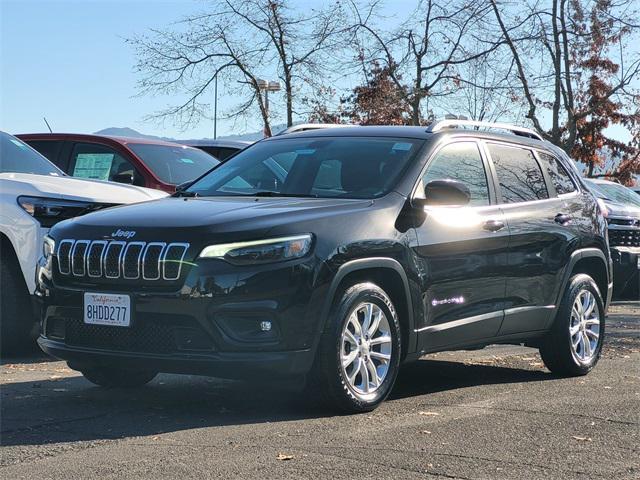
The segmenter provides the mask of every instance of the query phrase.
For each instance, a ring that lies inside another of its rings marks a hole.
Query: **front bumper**
[[[166,355],[91,349],[67,345],[63,342],[53,340],[40,336],[38,342],[41,349],[51,356],[68,361],[70,367],[81,371],[84,367],[101,366],[171,373],[206,375],[223,378],[240,379],[257,378],[261,379],[294,377],[306,374],[311,368],[313,361],[313,353],[310,349],[297,351],[277,352],[213,352],[205,354],[196,354]]]
[[[127,368],[177,373],[213,375],[225,378],[270,377],[289,377],[304,374],[311,369],[321,328],[320,314],[326,294],[324,283],[319,281],[318,271],[323,266],[309,258],[298,261],[247,268],[239,268],[214,260],[196,263],[178,291],[117,290],[111,285],[84,287],[61,284],[43,277],[38,288],[43,311],[39,344],[46,353],[69,362],[70,366],[79,370],[90,365],[116,365]],[[89,325],[84,323],[83,294],[88,292],[129,294],[131,302],[131,327]],[[269,331],[262,328],[263,321],[271,324]]]
[[[613,264],[614,283],[613,288],[613,299],[640,300],[640,247],[611,247],[611,253]]]

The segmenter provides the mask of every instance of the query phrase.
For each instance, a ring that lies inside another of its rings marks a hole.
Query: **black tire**
[[[31,333],[34,328],[35,321],[27,287],[17,260],[11,252],[7,252],[3,244],[0,260],[0,345],[3,357],[7,354],[16,354],[35,347]]]
[[[589,275],[583,274],[577,274],[570,279],[565,291],[552,327],[540,347],[540,354],[545,365],[552,373],[564,376],[578,376],[585,375],[594,368],[600,357],[605,334],[605,322],[604,303],[597,285]],[[587,361],[580,361],[573,351],[570,329],[572,309],[578,295],[585,290],[592,293],[595,299],[600,321],[599,334],[593,356]]]
[[[81,370],[82,375],[93,384],[107,388],[131,388],[140,387],[148,383],[154,379],[157,373],[149,371],[135,371],[110,367],[91,367],[93,368]]]
[[[399,320],[393,304],[388,295],[379,287],[372,283],[361,283],[349,287],[340,297],[335,299],[331,312],[327,328],[321,339],[313,369],[307,380],[307,396],[320,401],[327,407],[341,411],[355,413],[371,411],[386,399],[393,387],[398,373],[401,355],[401,344]],[[354,310],[365,302],[377,305],[387,318],[391,340],[391,352],[386,375],[382,382],[373,393],[363,395],[351,386],[341,365],[342,339],[343,328]]]

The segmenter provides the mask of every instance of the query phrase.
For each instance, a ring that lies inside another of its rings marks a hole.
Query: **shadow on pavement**
[[[204,427],[251,424],[296,420],[330,416],[335,414],[311,407],[299,393],[266,385],[191,376],[161,375],[146,387],[132,390],[120,389],[109,390],[93,386],[81,377],[14,383],[2,385],[0,444],[5,445],[38,445],[54,443],[116,439],[137,436],[145,436]],[[547,380],[555,377],[545,372],[481,365],[473,365],[435,360],[421,360],[402,370],[390,399],[399,399],[477,385],[515,383]]]
[[[475,386],[551,380],[557,378],[548,372],[537,370],[536,371],[488,365],[472,365],[456,362],[424,359],[407,365],[402,368],[389,399],[398,399]]]
[[[25,365],[48,362],[55,362],[59,361],[59,360],[47,355],[39,349],[37,351],[21,352],[20,354],[10,355],[0,355],[0,365],[15,364],[21,364]]]

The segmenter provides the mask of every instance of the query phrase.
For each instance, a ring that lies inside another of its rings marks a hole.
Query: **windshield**
[[[188,147],[152,144],[141,144],[131,143],[127,145],[153,172],[160,180],[166,183],[177,185],[196,179],[220,163],[216,158],[198,149]]]
[[[44,157],[20,140],[4,132],[0,132],[0,172],[28,173],[33,174],[61,176],[65,174]]]
[[[310,196],[326,198],[375,198],[386,194],[393,186],[406,165],[412,160],[424,142],[420,140],[401,138],[338,137],[323,138],[308,138],[282,139],[260,142],[239,153],[191,186],[187,191],[200,196],[246,195],[293,196]]]
[[[618,184],[610,183],[599,183],[587,181],[594,192],[598,197],[622,204],[640,207],[640,196],[627,187]]]

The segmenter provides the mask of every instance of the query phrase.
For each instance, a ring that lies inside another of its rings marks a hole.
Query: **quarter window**
[[[460,142],[444,146],[430,162],[422,178],[423,192],[425,186],[433,180],[450,179],[462,182],[469,188],[471,195],[469,206],[476,206],[488,205],[490,201],[487,178],[481,154],[476,143],[472,142]]]
[[[542,165],[546,168],[558,195],[569,193],[576,191],[576,187],[570,176],[557,158],[551,155],[539,151],[539,155]]]
[[[30,140],[25,143],[27,143],[50,161],[60,167],[64,168],[58,161],[58,156],[63,143],[63,141],[51,140]]]
[[[527,149],[493,144],[489,144],[489,149],[496,171],[500,186],[502,203],[513,203],[547,199],[549,196],[542,171],[531,151]]]

